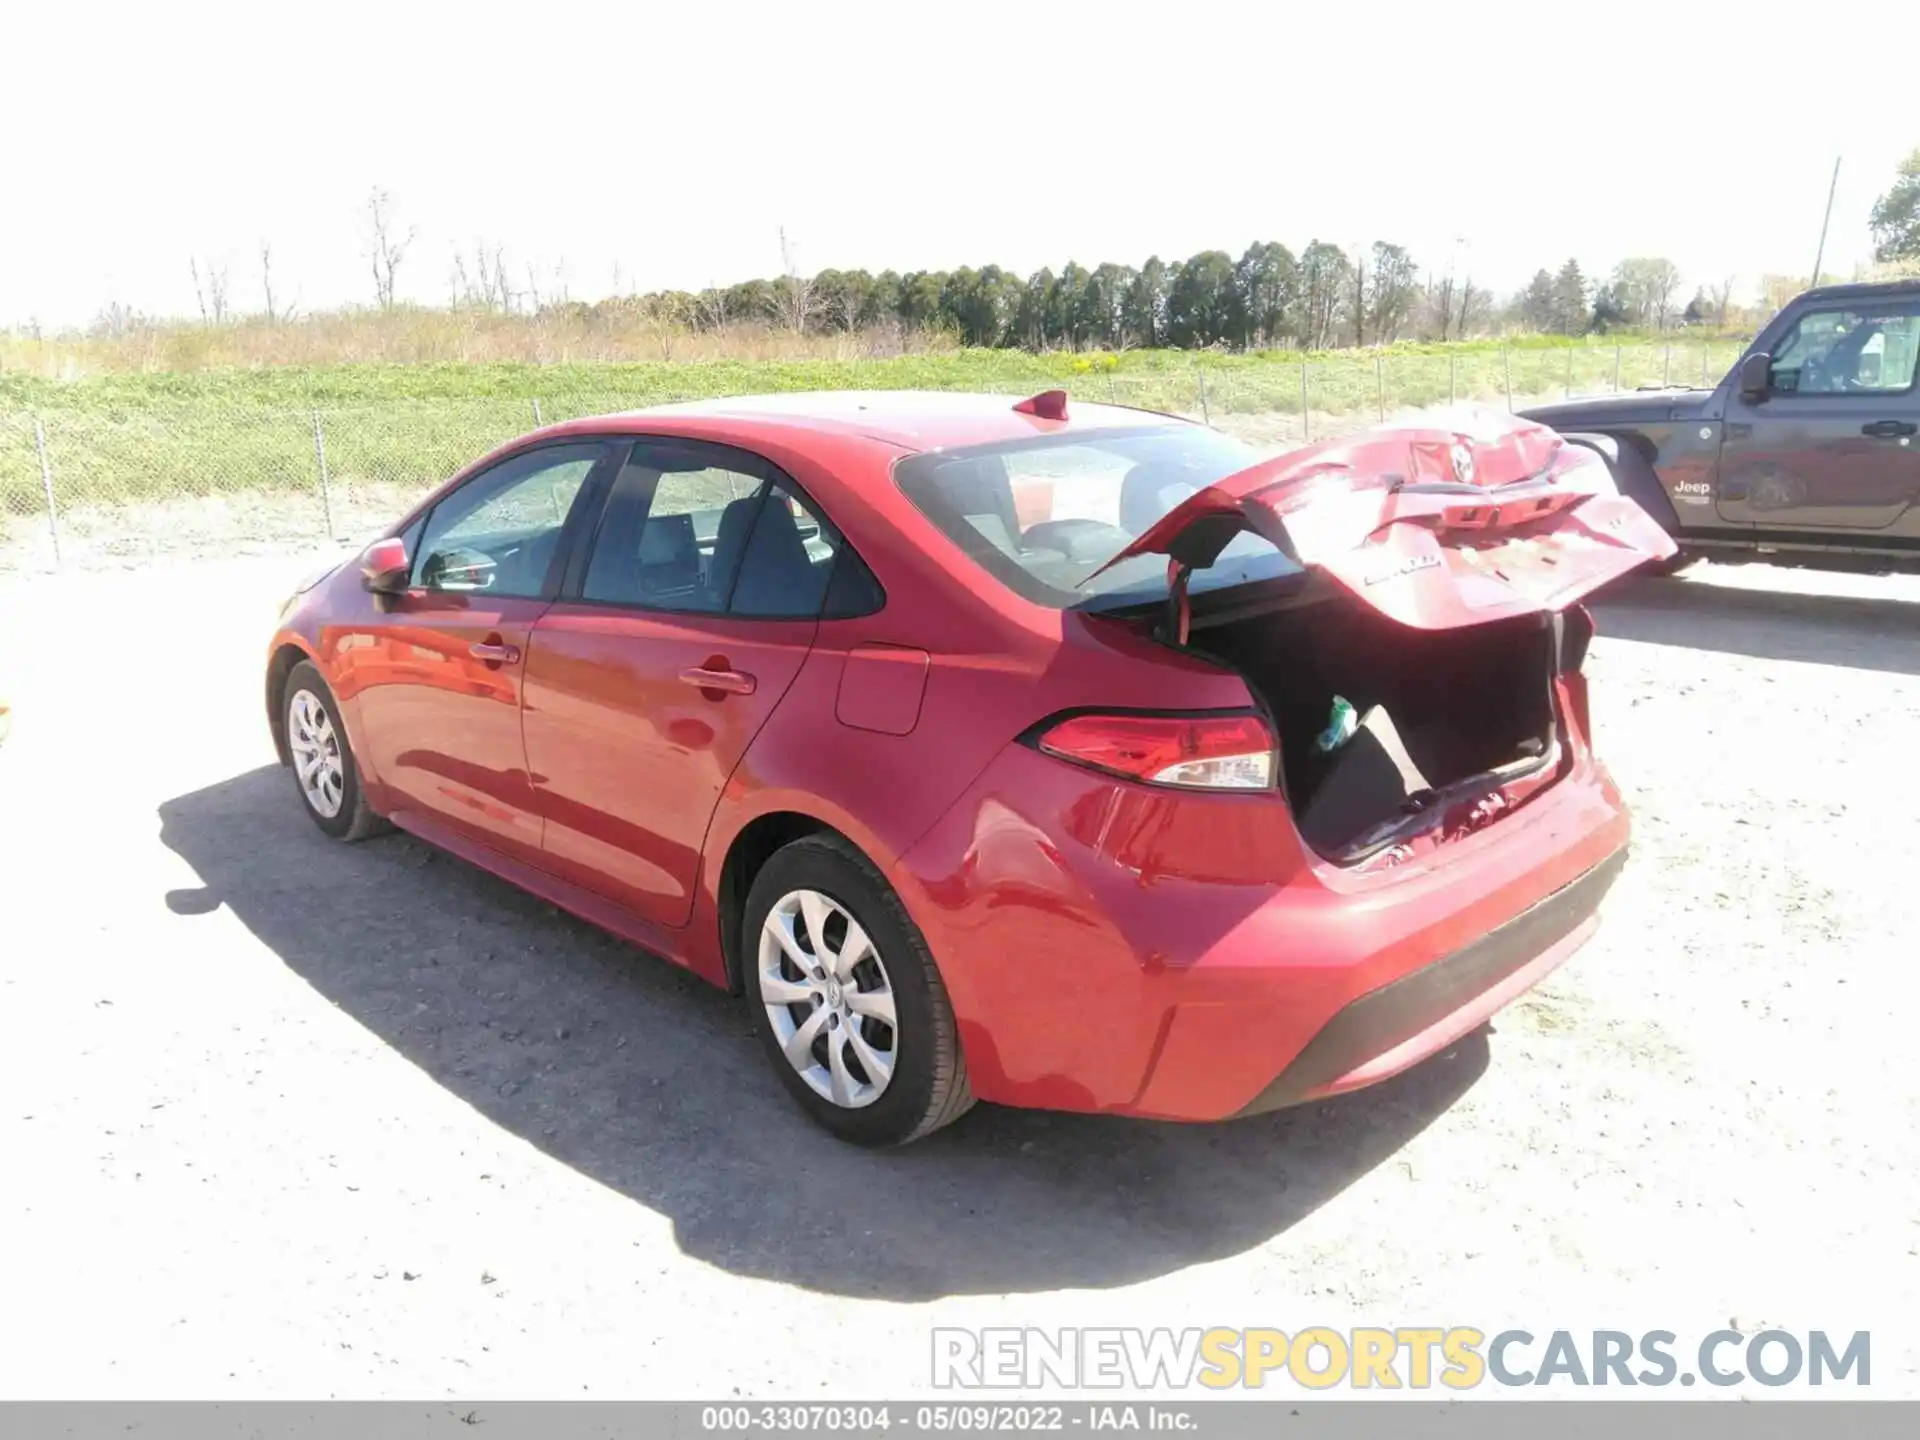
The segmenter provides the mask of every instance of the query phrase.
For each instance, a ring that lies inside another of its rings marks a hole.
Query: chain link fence
[[[698,395],[692,386],[683,394],[575,393],[555,396],[337,402],[311,407],[253,407],[205,401],[98,402],[0,413],[0,577],[133,566],[166,560],[293,552],[369,537],[428,489],[483,452],[537,425]],[[1066,387],[1073,397],[1188,415],[1272,449],[1346,433],[1434,405],[1472,402],[1516,409],[1569,397],[1660,386],[1715,384],[1738,358],[1740,341],[1670,345],[1464,347],[1433,352],[1359,351],[1301,359],[1202,356],[1149,370],[1117,369],[1104,356],[1076,359]],[[955,386],[1027,394],[1049,383],[1030,379]]]

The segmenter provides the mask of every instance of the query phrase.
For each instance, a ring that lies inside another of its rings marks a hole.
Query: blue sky
[[[1670,255],[1693,284],[1810,269],[1834,155],[1845,155],[1826,268],[1843,272],[1867,255],[1866,213],[1902,154],[1920,144],[1909,66],[1819,60],[1820,46],[1782,43],[1789,16],[1701,3],[1299,5],[783,4],[372,5],[353,0],[299,7],[176,0],[164,5],[20,7],[8,20],[10,145],[0,226],[0,322],[82,323],[111,299],[155,314],[192,311],[191,255],[227,265],[233,304],[259,306],[258,243],[271,241],[279,287],[307,310],[371,299],[359,220],[369,188],[383,185],[417,238],[399,277],[403,295],[444,300],[454,251],[483,241],[584,299],[627,288],[695,287],[777,272],[783,225],[803,267],[936,268],[991,261],[1017,269],[1240,249],[1254,239],[1404,242],[1429,266],[1455,262],[1502,292],[1573,254],[1593,271],[1631,254]],[[1845,7],[1847,43],[1898,56],[1920,53],[1920,5],[1857,0]]]

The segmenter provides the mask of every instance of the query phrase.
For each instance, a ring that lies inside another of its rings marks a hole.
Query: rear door
[[[1141,553],[1165,553],[1188,568],[1205,568],[1242,530],[1259,533],[1295,561],[1323,572],[1373,609],[1415,629],[1445,629],[1565,607],[1651,560],[1674,554],[1672,538],[1633,501],[1618,494],[1603,460],[1542,426],[1504,414],[1473,418],[1470,428],[1379,431],[1278,457],[1221,480],[1189,498],[1156,522],[1107,565]]]
[[[1774,346],[1768,395],[1756,401],[1732,394],[1726,411],[1717,506],[1723,520],[1779,531],[1882,530],[1901,522],[1920,501],[1920,394],[1916,387],[1916,362],[1920,357],[1920,301],[1875,304],[1860,301],[1808,309]]]
[[[725,446],[651,438],[635,444],[609,491],[595,533],[569,574],[561,598],[535,625],[526,678],[525,739],[537,807],[544,821],[545,867],[663,926],[679,926],[689,918],[705,833],[723,786],[796,675],[813,641],[838,541],[786,478],[760,457]]]
[[[397,794],[396,810],[418,812],[519,859],[537,863],[542,842],[521,741],[520,709],[523,668],[532,629],[558,587],[563,535],[609,445],[593,441],[549,445],[520,453],[476,474],[441,500],[426,518],[414,556],[413,583],[355,643],[341,647],[371,767],[382,785]]]

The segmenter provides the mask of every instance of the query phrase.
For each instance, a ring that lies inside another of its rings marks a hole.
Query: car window
[[[584,599],[677,611],[715,613],[724,610],[750,525],[765,485],[761,476],[717,462],[703,452],[679,445],[635,446],[615,482],[590,555],[581,590]]]
[[[413,583],[430,591],[479,591],[505,597],[531,598],[540,595],[565,522],[586,479],[605,450],[599,443],[548,447],[515,456],[474,477],[437,505],[429,516],[418,549]]]
[[[752,519],[730,600],[729,612],[743,616],[813,618],[820,615],[836,559],[843,542],[812,506],[783,484],[773,484],[762,499]]]
[[[988,573],[1024,598],[1049,606],[1105,608],[1147,601],[1167,593],[1166,557],[1147,553],[1108,566],[1109,561],[1163,516],[1208,484],[1257,462],[1259,452],[1206,427],[1182,424],[926,452],[897,461],[894,478],[910,501]],[[1298,575],[1301,569],[1260,536],[1243,533],[1230,541],[1213,564],[1193,574],[1192,591]]]
[[[749,453],[687,441],[637,443],[615,480],[589,554],[580,593],[584,600],[672,611],[737,615],[747,618],[815,618],[828,611],[838,616],[873,613],[885,600],[876,581],[817,507],[770,465]]]
[[[1770,369],[1770,384],[1775,393],[1797,395],[1900,393],[1913,388],[1920,351],[1920,313],[1903,313],[1898,310],[1837,309],[1809,311],[1800,318],[1793,331],[1775,347]]]

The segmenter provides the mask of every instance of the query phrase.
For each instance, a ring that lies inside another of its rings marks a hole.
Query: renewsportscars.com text
[[[949,1389],[1249,1389],[1288,1384],[1307,1389],[1473,1389],[1489,1384],[1504,1387],[1870,1386],[1870,1334],[1768,1329],[1751,1335],[1725,1328],[1685,1342],[1674,1332],[1483,1330],[1470,1327],[1251,1329],[1162,1328],[934,1329],[931,1385]]]

